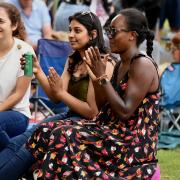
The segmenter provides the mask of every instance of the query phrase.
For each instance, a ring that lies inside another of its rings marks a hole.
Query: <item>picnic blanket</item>
[[[180,145],[180,131],[173,131],[171,132],[163,132],[159,133],[158,149],[173,149]]]

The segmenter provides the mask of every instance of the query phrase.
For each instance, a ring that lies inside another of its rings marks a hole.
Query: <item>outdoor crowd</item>
[[[160,124],[159,117],[159,101],[160,97],[159,86],[162,46],[160,45],[161,33],[165,20],[169,20],[170,34],[167,38],[171,41],[171,55],[174,62],[180,62],[180,0],[162,0],[118,0],[66,0],[62,1],[22,0],[5,0],[0,2],[0,179],[5,180],[30,179],[133,179],[145,179],[160,180],[160,170],[156,156],[157,152],[158,134]],[[49,67],[48,76],[45,75],[37,57],[38,40],[42,38],[51,39],[55,38],[68,41],[73,51],[67,59],[62,75],[58,74],[54,67]],[[45,119],[31,128],[27,128],[31,115],[29,101],[31,94],[31,81],[35,77],[50,100],[56,103],[62,102],[68,106],[67,110]],[[30,51],[33,55],[33,77],[24,75],[25,59],[23,55]]]

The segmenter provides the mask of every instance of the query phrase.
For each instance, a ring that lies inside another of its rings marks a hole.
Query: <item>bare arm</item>
[[[45,24],[47,25],[44,25],[42,30],[43,36],[43,38],[52,39],[52,28],[50,24]]]
[[[87,101],[87,102],[82,101],[76,98],[67,92],[68,91],[63,91],[58,94],[59,98],[69,107],[74,111],[79,114],[86,118],[91,119],[98,113],[98,109],[95,100],[94,89],[91,80],[90,80],[88,88]]]
[[[96,104],[97,102],[98,109],[101,109],[102,105],[106,102],[106,97],[105,93],[102,93],[102,91],[101,87],[98,83],[97,81],[93,81],[93,85],[95,90]],[[113,72],[115,64],[115,62],[111,63],[112,62],[107,62],[106,65],[106,69],[105,74],[107,75],[108,79],[111,79]]]
[[[80,100],[73,96],[67,91],[68,89],[69,80],[66,74],[64,71],[63,78],[58,75],[52,67],[50,70],[49,83],[53,92],[54,95],[58,101],[62,101],[63,102],[75,112],[85,117],[85,118],[92,119],[98,112],[97,106],[96,106],[94,90],[91,80],[90,81],[88,87],[87,97],[87,101],[85,102],[81,100]],[[69,77],[69,72],[68,75]],[[68,79],[68,81],[66,80]]]
[[[43,71],[42,68],[41,68],[37,58],[35,56],[33,59],[33,71],[35,76],[45,92],[48,97],[54,102],[59,102],[54,95],[49,84],[48,79],[46,75]],[[64,87],[67,87],[67,84],[69,80],[69,78],[67,74],[67,65],[68,59],[67,61],[62,75],[64,83],[65,84]],[[21,58],[21,65],[22,69],[24,68],[25,60],[24,58]]]
[[[158,82],[156,86],[152,87],[153,81],[155,77],[157,74],[154,66],[151,62],[147,60],[143,60],[143,58],[140,59],[135,61],[131,64],[131,65],[129,73],[128,86],[128,88],[126,89],[124,97],[120,97],[115,91],[110,82],[105,85],[101,86],[107,97],[107,99],[114,111],[119,115],[122,120],[125,120],[129,118],[134,112],[140,104],[148,92],[151,92],[156,90],[158,86]],[[157,75],[156,77],[156,81],[158,79]]]
[[[43,34],[42,38],[51,39],[52,39],[52,28],[50,24],[46,25],[45,24],[43,28],[42,29],[42,36]],[[37,44],[33,43],[28,37],[26,40],[26,42],[32,46],[35,51],[37,48]]]
[[[148,59],[144,57],[142,57],[130,64],[129,75],[127,86],[125,93],[123,97],[119,96],[112,86],[110,82],[108,82],[104,85],[101,85],[101,90],[105,93],[106,97],[106,99],[110,104],[113,110],[119,115],[122,120],[125,120],[129,118],[134,112],[140,104],[145,97],[148,92],[154,92],[158,87],[158,76],[155,68],[152,62]],[[86,61],[91,69],[93,73],[96,77],[100,77],[105,74],[105,72],[104,63],[102,62],[98,48],[96,48],[90,47],[86,52]],[[119,83],[121,82],[116,82]]]
[[[11,108],[21,101],[21,100],[25,94],[25,93],[28,88],[32,78],[31,77],[21,76],[23,77],[19,77],[17,80],[16,86],[14,90],[4,102],[0,104],[0,112],[3,111],[4,111]]]
[[[50,88],[46,74],[45,74],[40,66],[40,65],[37,58],[35,56],[33,59],[33,71],[35,76],[45,92],[48,97],[54,102],[56,102],[55,96],[54,98],[52,91],[51,93],[51,88]],[[21,62],[22,68],[25,63],[24,59],[22,57]]]

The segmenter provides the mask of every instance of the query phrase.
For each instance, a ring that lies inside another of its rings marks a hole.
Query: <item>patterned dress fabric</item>
[[[27,149],[31,152],[40,165],[40,170],[37,177],[42,177],[45,179],[81,179],[85,180],[94,179],[100,180],[103,179],[136,179],[134,180],[150,179],[154,173],[157,165],[157,161],[156,157],[158,136],[159,120],[159,96],[158,92],[154,92],[154,93],[146,95],[142,102],[132,116],[127,121],[122,121],[117,114],[113,111],[108,103],[104,105],[97,117],[90,121],[84,120],[84,119],[76,121],[68,120],[64,121],[60,120],[57,122],[51,122],[44,124],[36,130],[26,145]],[[116,82],[116,75],[113,76],[111,81],[118,94],[123,98],[123,95],[127,87],[128,74],[127,73],[123,80],[118,85]]]

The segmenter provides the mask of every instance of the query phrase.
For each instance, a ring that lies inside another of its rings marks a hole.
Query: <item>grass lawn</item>
[[[161,172],[161,180],[180,180],[180,147],[177,148],[172,150],[158,150],[157,158],[158,158],[160,166]]]

